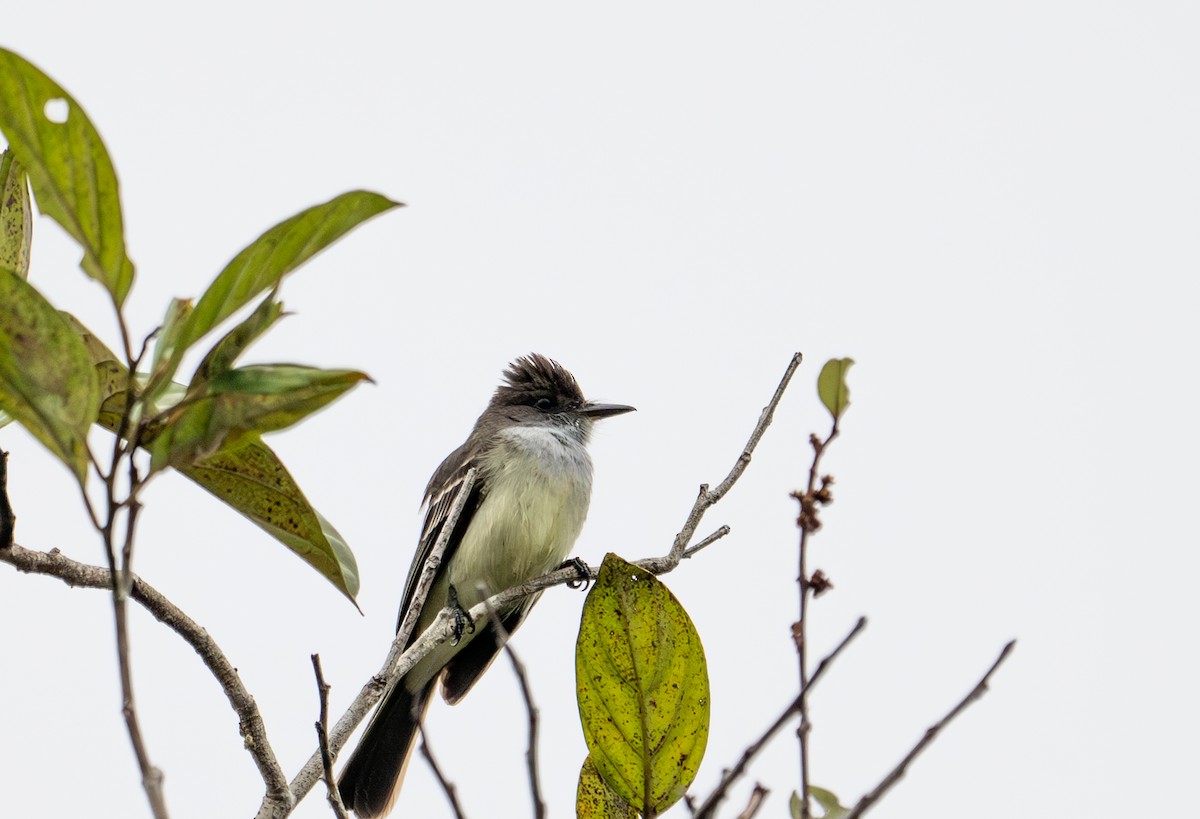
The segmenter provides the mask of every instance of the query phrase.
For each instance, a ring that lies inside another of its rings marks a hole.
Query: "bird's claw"
[[[460,643],[464,633],[474,633],[476,629],[475,625],[468,613],[460,604],[455,586],[449,585],[448,606],[452,611],[454,622],[452,627],[453,637],[451,644],[456,646]]]
[[[567,582],[568,588],[586,590],[591,581],[592,576],[591,571],[587,564],[580,557],[573,557],[560,564],[559,569],[568,568],[573,568],[576,572],[577,578]]]

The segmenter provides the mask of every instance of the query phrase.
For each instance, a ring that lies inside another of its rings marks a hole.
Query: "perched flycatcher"
[[[424,500],[426,515],[418,548],[408,576],[400,613],[400,623],[411,604],[415,586],[468,470],[474,466],[478,477],[450,539],[438,574],[409,639],[410,644],[432,623],[442,609],[455,603],[467,610],[488,596],[553,570],[565,561],[581,530],[589,507],[593,469],[586,447],[594,420],[633,411],[631,406],[587,402],[572,374],[553,360],[534,354],[514,360],[465,443],[444,460],[427,485]],[[343,803],[364,819],[383,816],[390,811],[400,788],[419,726],[439,679],[446,702],[455,704],[468,692],[500,651],[493,624],[463,633],[457,642],[444,641],[403,676],[380,705],[338,781]],[[498,613],[506,632],[514,633],[539,597],[534,595]]]

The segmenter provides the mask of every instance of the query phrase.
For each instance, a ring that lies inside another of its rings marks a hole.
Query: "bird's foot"
[[[452,645],[458,645],[465,633],[474,633],[476,629],[475,625],[468,613],[460,604],[456,588],[452,583],[449,587],[448,604],[454,618]]]
[[[563,562],[557,569],[573,568],[576,572],[578,578],[567,582],[568,588],[586,590],[592,578],[592,572],[586,563],[580,557],[573,557]]]

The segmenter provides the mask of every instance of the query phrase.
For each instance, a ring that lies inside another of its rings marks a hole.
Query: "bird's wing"
[[[449,512],[457,497],[470,468],[477,465],[477,458],[472,457],[465,444],[445,459],[432,478],[426,491],[425,504],[427,509],[417,551],[410,567],[396,625],[398,630],[411,603],[419,579],[431,551],[441,533]],[[485,483],[477,471],[476,479],[449,540],[438,574],[444,571],[485,494]],[[414,631],[408,638],[409,645],[420,635]]]

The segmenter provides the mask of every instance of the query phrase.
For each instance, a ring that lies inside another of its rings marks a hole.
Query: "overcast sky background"
[[[1200,260],[1200,10],[1191,2],[963,2],[647,3],[260,4],[209,2],[188,15],[157,3],[36,2],[7,7],[0,42],[46,70],[83,104],[107,142],[121,180],[129,252],[139,270],[128,311],[139,334],[155,326],[171,296],[194,296],[239,249],[275,222],[351,188],[372,188],[409,205],[370,222],[284,283],[287,318],[246,359],[363,368],[377,380],[296,429],[270,438],[312,501],[346,536],[360,563],[364,618],[303,562],[185,480],[168,475],[147,492],[135,568],[212,633],[257,699],[284,769],[292,775],[311,752],[317,703],[308,654],[320,652],[338,713],[383,660],[419,526],[418,500],[432,470],[465,436],[511,358],[539,350],[573,369],[589,397],[635,404],[639,412],[601,423],[592,446],[597,475],[591,515],[575,551],[591,563],[611,549],[631,559],[664,553],[702,483],[724,477],[795,349],[807,358],[745,478],[700,528],[731,524],[734,534],[664,579],[696,620],[711,665],[713,730],[694,792],[703,795],[795,694],[795,489],[808,469],[807,434],[828,429],[813,386],[823,360],[852,355],[852,406],[825,466],[839,481],[811,559],[837,586],[812,608],[813,655],[828,651],[863,613],[871,625],[813,694],[812,779],[851,802],[871,788],[1016,636],[1020,645],[987,694],[942,736],[877,811],[878,816],[958,817],[1172,815],[1195,801],[1197,620],[1196,268]],[[0,567],[0,815],[56,817],[149,816],[121,718],[109,600],[105,595]],[[251,816],[263,789],[222,692],[187,645],[138,609],[132,625],[138,706],[174,817]],[[471,816],[527,816],[524,719],[512,674],[499,664],[460,707],[433,706],[431,737]],[[574,710],[573,644],[583,595],[561,588],[548,593],[514,644],[529,667],[542,717],[542,770],[552,817],[570,816],[584,746]],[[2,430],[21,545],[103,562],[66,470],[11,426]],[[79,250],[46,218],[35,225],[32,281],[115,344],[103,292],[77,269]],[[797,744],[787,731],[755,765],[725,812],[735,816],[755,780],[773,791],[760,816],[783,817],[797,780]],[[414,762],[396,815],[450,815],[421,761]],[[318,792],[295,815],[330,816]]]

